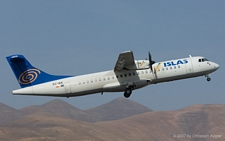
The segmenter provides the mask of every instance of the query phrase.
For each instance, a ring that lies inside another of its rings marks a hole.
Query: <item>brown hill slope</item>
[[[92,109],[85,110],[81,110],[61,100],[57,99],[54,100],[46,103],[42,105],[30,106],[21,109],[22,112],[28,114],[32,114],[38,112],[43,112],[50,113],[55,115],[64,117],[77,120],[91,122],[105,121],[112,120],[120,119],[139,114],[151,111],[150,109],[142,105],[125,98],[116,98],[118,99],[112,100],[112,101]]]
[[[103,121],[117,120],[135,115],[137,115],[148,112],[152,111],[152,110],[140,104],[125,98],[120,97],[120,98],[115,99],[107,103],[91,109],[85,110],[91,117],[94,117],[92,122]]]
[[[35,113],[24,117],[18,120],[12,122],[8,124],[4,127],[0,127],[0,140],[9,141],[16,141],[14,140],[21,141],[57,141],[55,140],[62,141],[113,141],[117,140],[126,141],[131,140],[129,141],[134,141],[133,139],[123,135],[123,134],[111,130],[94,124],[80,121],[73,120],[66,118],[59,117],[48,113],[44,113],[40,112],[39,113]]]
[[[2,103],[0,103],[0,125],[14,120],[20,118],[24,116],[24,113],[20,111],[6,105]]]
[[[50,113],[54,115],[55,115],[72,119],[80,120],[85,121],[89,121],[89,118],[91,118],[87,113],[65,102],[62,100],[56,99],[41,105],[29,106],[22,109],[20,110],[27,114],[32,114],[38,112],[43,112]]]
[[[55,140],[66,141],[71,140],[82,141],[86,140],[107,141],[115,140],[128,141],[175,141],[197,141],[199,140],[210,141],[214,140],[219,141],[225,140],[225,105],[195,105],[180,110],[170,111],[162,111],[150,112],[117,120],[94,123],[90,123],[69,119],[64,117],[42,112],[37,112],[21,118],[0,127],[0,140],[19,140],[23,141],[44,140],[48,141]]]
[[[134,116],[124,119],[113,121],[95,123],[98,125],[100,125],[106,128],[108,127],[112,130],[119,131],[130,137],[131,137],[137,141],[150,140],[159,141],[180,140],[184,141],[189,140],[201,140],[212,141],[210,140],[225,141],[225,105],[197,105],[189,107],[180,110],[172,111],[167,111],[153,112],[145,113],[140,115]],[[214,135],[218,135],[216,140]],[[202,135],[204,136],[197,136]]]
[[[196,105],[192,106],[179,110],[179,114],[176,118],[176,121],[178,125],[182,128],[183,132],[191,134],[206,135],[224,135],[218,140],[225,140],[225,105],[215,104],[208,104],[206,105]],[[210,140],[210,138],[207,139]]]

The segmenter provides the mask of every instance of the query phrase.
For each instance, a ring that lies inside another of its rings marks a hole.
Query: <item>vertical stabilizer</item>
[[[69,77],[71,76],[61,76],[51,75],[44,72],[39,69],[36,68],[31,65],[26,58],[22,55],[12,55],[5,58],[7,59],[7,60],[17,79],[17,80],[21,87],[22,88],[47,82],[64,78]]]

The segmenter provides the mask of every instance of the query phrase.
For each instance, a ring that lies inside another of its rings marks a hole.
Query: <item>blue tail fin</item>
[[[6,57],[6,58],[18,81],[21,87],[22,88],[31,86],[47,82],[64,78],[69,77],[71,76],[57,76],[48,74],[32,66],[23,55],[13,55]]]

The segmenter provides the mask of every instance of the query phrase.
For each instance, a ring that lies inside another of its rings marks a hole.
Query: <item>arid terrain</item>
[[[0,104],[0,141],[61,141],[152,141],[200,141],[213,141],[211,140],[221,141],[225,141],[225,105],[196,105],[173,111],[154,111],[142,105],[125,98],[118,98],[108,103],[102,105],[91,109],[81,110],[61,100],[57,99],[46,103],[42,105],[29,106],[18,110],[1,103]]]

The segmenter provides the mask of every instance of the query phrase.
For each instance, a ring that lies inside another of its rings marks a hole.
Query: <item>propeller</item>
[[[152,67],[155,62],[156,61],[153,61],[149,50],[148,54],[149,60],[149,66],[152,72],[153,72],[153,68]]]

